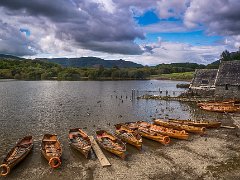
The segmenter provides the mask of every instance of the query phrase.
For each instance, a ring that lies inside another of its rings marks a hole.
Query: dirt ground
[[[123,161],[116,157],[115,157],[104,151],[112,164],[111,167],[102,168],[97,160],[88,162],[82,170],[82,174],[74,179],[94,179],[98,180],[125,179],[142,179],[140,180],[157,179],[171,180],[178,179],[178,180],[185,179],[207,179],[205,180],[220,179],[234,180],[240,179],[240,132],[239,128],[240,122],[240,116],[233,115],[231,120],[226,125],[236,126],[236,129],[227,129],[223,128],[217,129],[210,129],[207,131],[207,135],[202,136],[198,135],[191,135],[190,140],[186,141],[182,140],[176,140],[172,139],[172,143],[166,146],[144,139],[144,146],[143,151],[139,152],[129,145],[128,147],[130,154],[127,160]]]

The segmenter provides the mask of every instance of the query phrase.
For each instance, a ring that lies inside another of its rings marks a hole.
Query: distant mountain
[[[0,54],[0,59],[11,59],[18,60],[22,60],[25,58],[21,58],[16,56],[3,54]]]
[[[157,68],[161,74],[167,74],[177,72],[179,73],[184,72],[188,72],[195,71],[195,69],[204,69],[206,66],[202,64],[193,63],[189,63],[188,62],[184,63],[176,63],[166,64],[162,63],[164,64],[160,64],[154,67],[156,67]]]
[[[139,64],[129,61],[121,60],[123,59],[117,60],[105,60],[100,58],[94,57],[83,57],[79,58],[51,58],[53,59],[45,58],[39,58],[34,60],[40,60],[42,61],[56,63],[61,65],[65,67],[78,67],[82,68],[93,67],[98,67],[102,66],[106,68],[118,67],[121,68],[128,68],[143,67],[143,65]]]
[[[207,65],[206,68],[207,69],[218,69],[220,64],[220,60],[219,60],[212,62],[212,63]]]
[[[223,61],[227,61],[240,60],[240,50],[235,52],[229,52],[226,50],[222,52],[221,56],[221,60]],[[207,65],[206,68],[209,69],[218,69],[218,68],[220,64],[220,60],[216,60],[218,61],[214,61],[213,63]]]

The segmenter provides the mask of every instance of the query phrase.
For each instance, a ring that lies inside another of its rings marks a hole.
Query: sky
[[[193,62],[207,64],[219,59],[221,52],[225,50],[232,51],[237,51],[240,46],[240,0],[125,0],[33,0],[29,1],[23,0],[0,0],[0,53],[13,55],[30,58],[43,57],[53,58],[54,57],[72,57],[93,56],[111,60],[120,59],[131,61],[145,65],[156,65],[162,63],[185,62]]]

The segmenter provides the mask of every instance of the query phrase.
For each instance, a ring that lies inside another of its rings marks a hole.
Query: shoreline
[[[180,79],[164,78],[154,78],[138,79],[112,79],[108,78],[96,79],[90,79],[82,78],[84,79],[76,80],[64,80],[50,79],[40,80],[18,79],[0,79],[0,82],[15,81],[140,81],[157,80],[179,81],[191,82],[191,80],[189,79]]]

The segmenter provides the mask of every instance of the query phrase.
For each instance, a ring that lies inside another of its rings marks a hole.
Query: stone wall
[[[230,100],[228,99],[236,100],[240,100],[240,87],[238,86],[233,86],[229,85],[228,88],[228,90],[226,90],[226,86],[216,86],[215,92],[215,96],[217,100]]]
[[[193,88],[189,90],[189,94],[193,96],[200,97],[204,97],[202,98],[209,97],[214,98],[215,89],[214,91],[214,89],[207,88],[201,89],[193,89]]]

